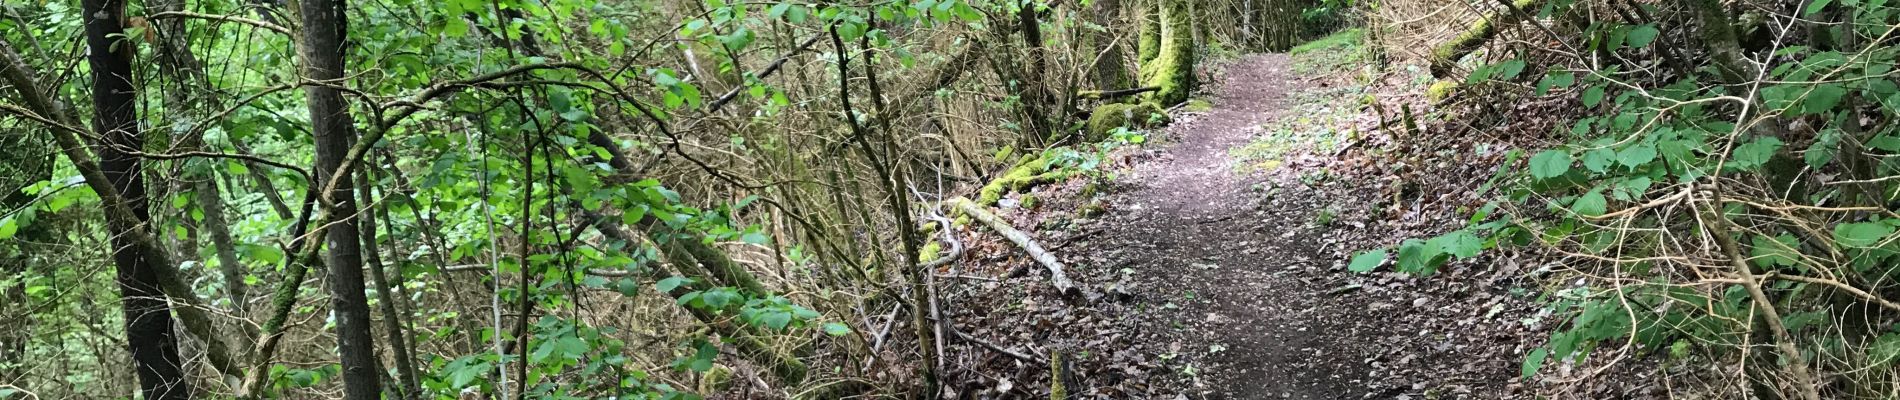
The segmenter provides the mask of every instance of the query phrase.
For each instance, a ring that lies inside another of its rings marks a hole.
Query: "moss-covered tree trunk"
[[[1196,85],[1194,72],[1196,47],[1194,39],[1193,8],[1191,0],[1158,0],[1159,39],[1153,59],[1143,64],[1141,70],[1145,86],[1159,87],[1158,91],[1151,93],[1148,99],[1165,107],[1185,102]]]
[[[1159,6],[1160,0],[1132,0],[1134,4],[1132,13],[1138,24],[1137,54],[1138,65],[1146,67],[1160,54],[1161,32]]]

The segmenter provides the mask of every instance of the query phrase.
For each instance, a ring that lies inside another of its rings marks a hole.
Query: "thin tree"
[[[304,33],[299,47],[305,79],[328,84],[304,86],[314,138],[318,180],[314,189],[322,190],[323,202],[333,216],[353,216],[357,214],[351,175],[343,171],[356,135],[348,107],[336,85],[342,84],[347,26],[345,0],[306,0],[299,5]],[[346,399],[357,400],[380,399],[383,370],[377,358],[365,289],[358,218],[340,217],[326,232],[330,290],[337,329],[337,341]]]
[[[136,111],[136,95],[131,64],[135,46],[124,40],[124,0],[85,0],[83,4],[94,110],[93,131],[104,143],[100,150],[100,169],[119,197],[113,199],[101,195],[102,201],[115,201],[130,211],[130,218],[107,218],[116,269],[116,281],[120,289],[127,343],[144,398],[150,400],[190,399],[192,390],[184,375],[168,301],[161,288],[156,264],[164,259],[147,253],[158,249],[148,243],[137,243],[139,236],[126,233],[143,230],[150,220],[141,158],[133,153],[144,147]]]

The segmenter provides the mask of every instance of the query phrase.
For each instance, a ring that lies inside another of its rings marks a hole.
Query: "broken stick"
[[[1052,254],[1046,251],[1025,233],[1012,227],[1005,221],[968,199],[959,197],[948,201],[952,205],[968,215],[986,224],[993,230],[1016,245],[1049,270],[1052,283],[1061,294],[1068,295],[1079,295],[1081,291],[1066,277],[1064,265]]]

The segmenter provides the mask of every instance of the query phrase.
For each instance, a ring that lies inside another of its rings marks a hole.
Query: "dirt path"
[[[1279,116],[1291,95],[1308,84],[1292,75],[1285,55],[1256,55],[1229,64],[1211,111],[1170,127],[1168,138],[1175,142],[1158,157],[1137,165],[1127,181],[1133,185],[1117,203],[1121,211],[1105,232],[1110,247],[1123,247],[1118,256],[1148,282],[1143,301],[1160,306],[1157,315],[1171,318],[1181,354],[1198,356],[1199,371],[1187,372],[1200,378],[1205,398],[1262,399],[1314,399],[1388,397],[1393,394],[1372,389],[1364,380],[1372,346],[1355,345],[1366,334],[1354,320],[1367,316],[1363,306],[1328,295],[1326,279],[1314,279],[1336,261],[1321,255],[1319,233],[1306,226],[1322,203],[1299,189],[1283,190],[1267,201],[1259,188],[1265,179],[1238,174],[1229,150],[1248,143],[1257,126]]]

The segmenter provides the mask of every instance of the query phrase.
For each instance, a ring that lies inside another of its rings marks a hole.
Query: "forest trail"
[[[1151,282],[1144,300],[1160,307],[1158,313],[1173,321],[1181,354],[1202,354],[1197,375],[1205,398],[1260,399],[1360,398],[1371,393],[1363,380],[1366,363],[1351,315],[1358,305],[1336,304],[1347,300],[1326,295],[1329,288],[1304,274],[1323,274],[1332,260],[1321,253],[1319,234],[1306,225],[1325,203],[1295,186],[1268,199],[1259,189],[1265,179],[1238,172],[1231,149],[1248,144],[1260,125],[1287,114],[1290,98],[1310,85],[1291,71],[1290,57],[1280,54],[1251,55],[1230,64],[1215,91],[1213,110],[1186,118],[1168,129],[1171,145],[1161,150],[1161,156],[1135,165],[1127,180],[1131,185],[1117,204],[1124,210],[1107,227],[1105,249],[1121,247],[1123,262]]]

